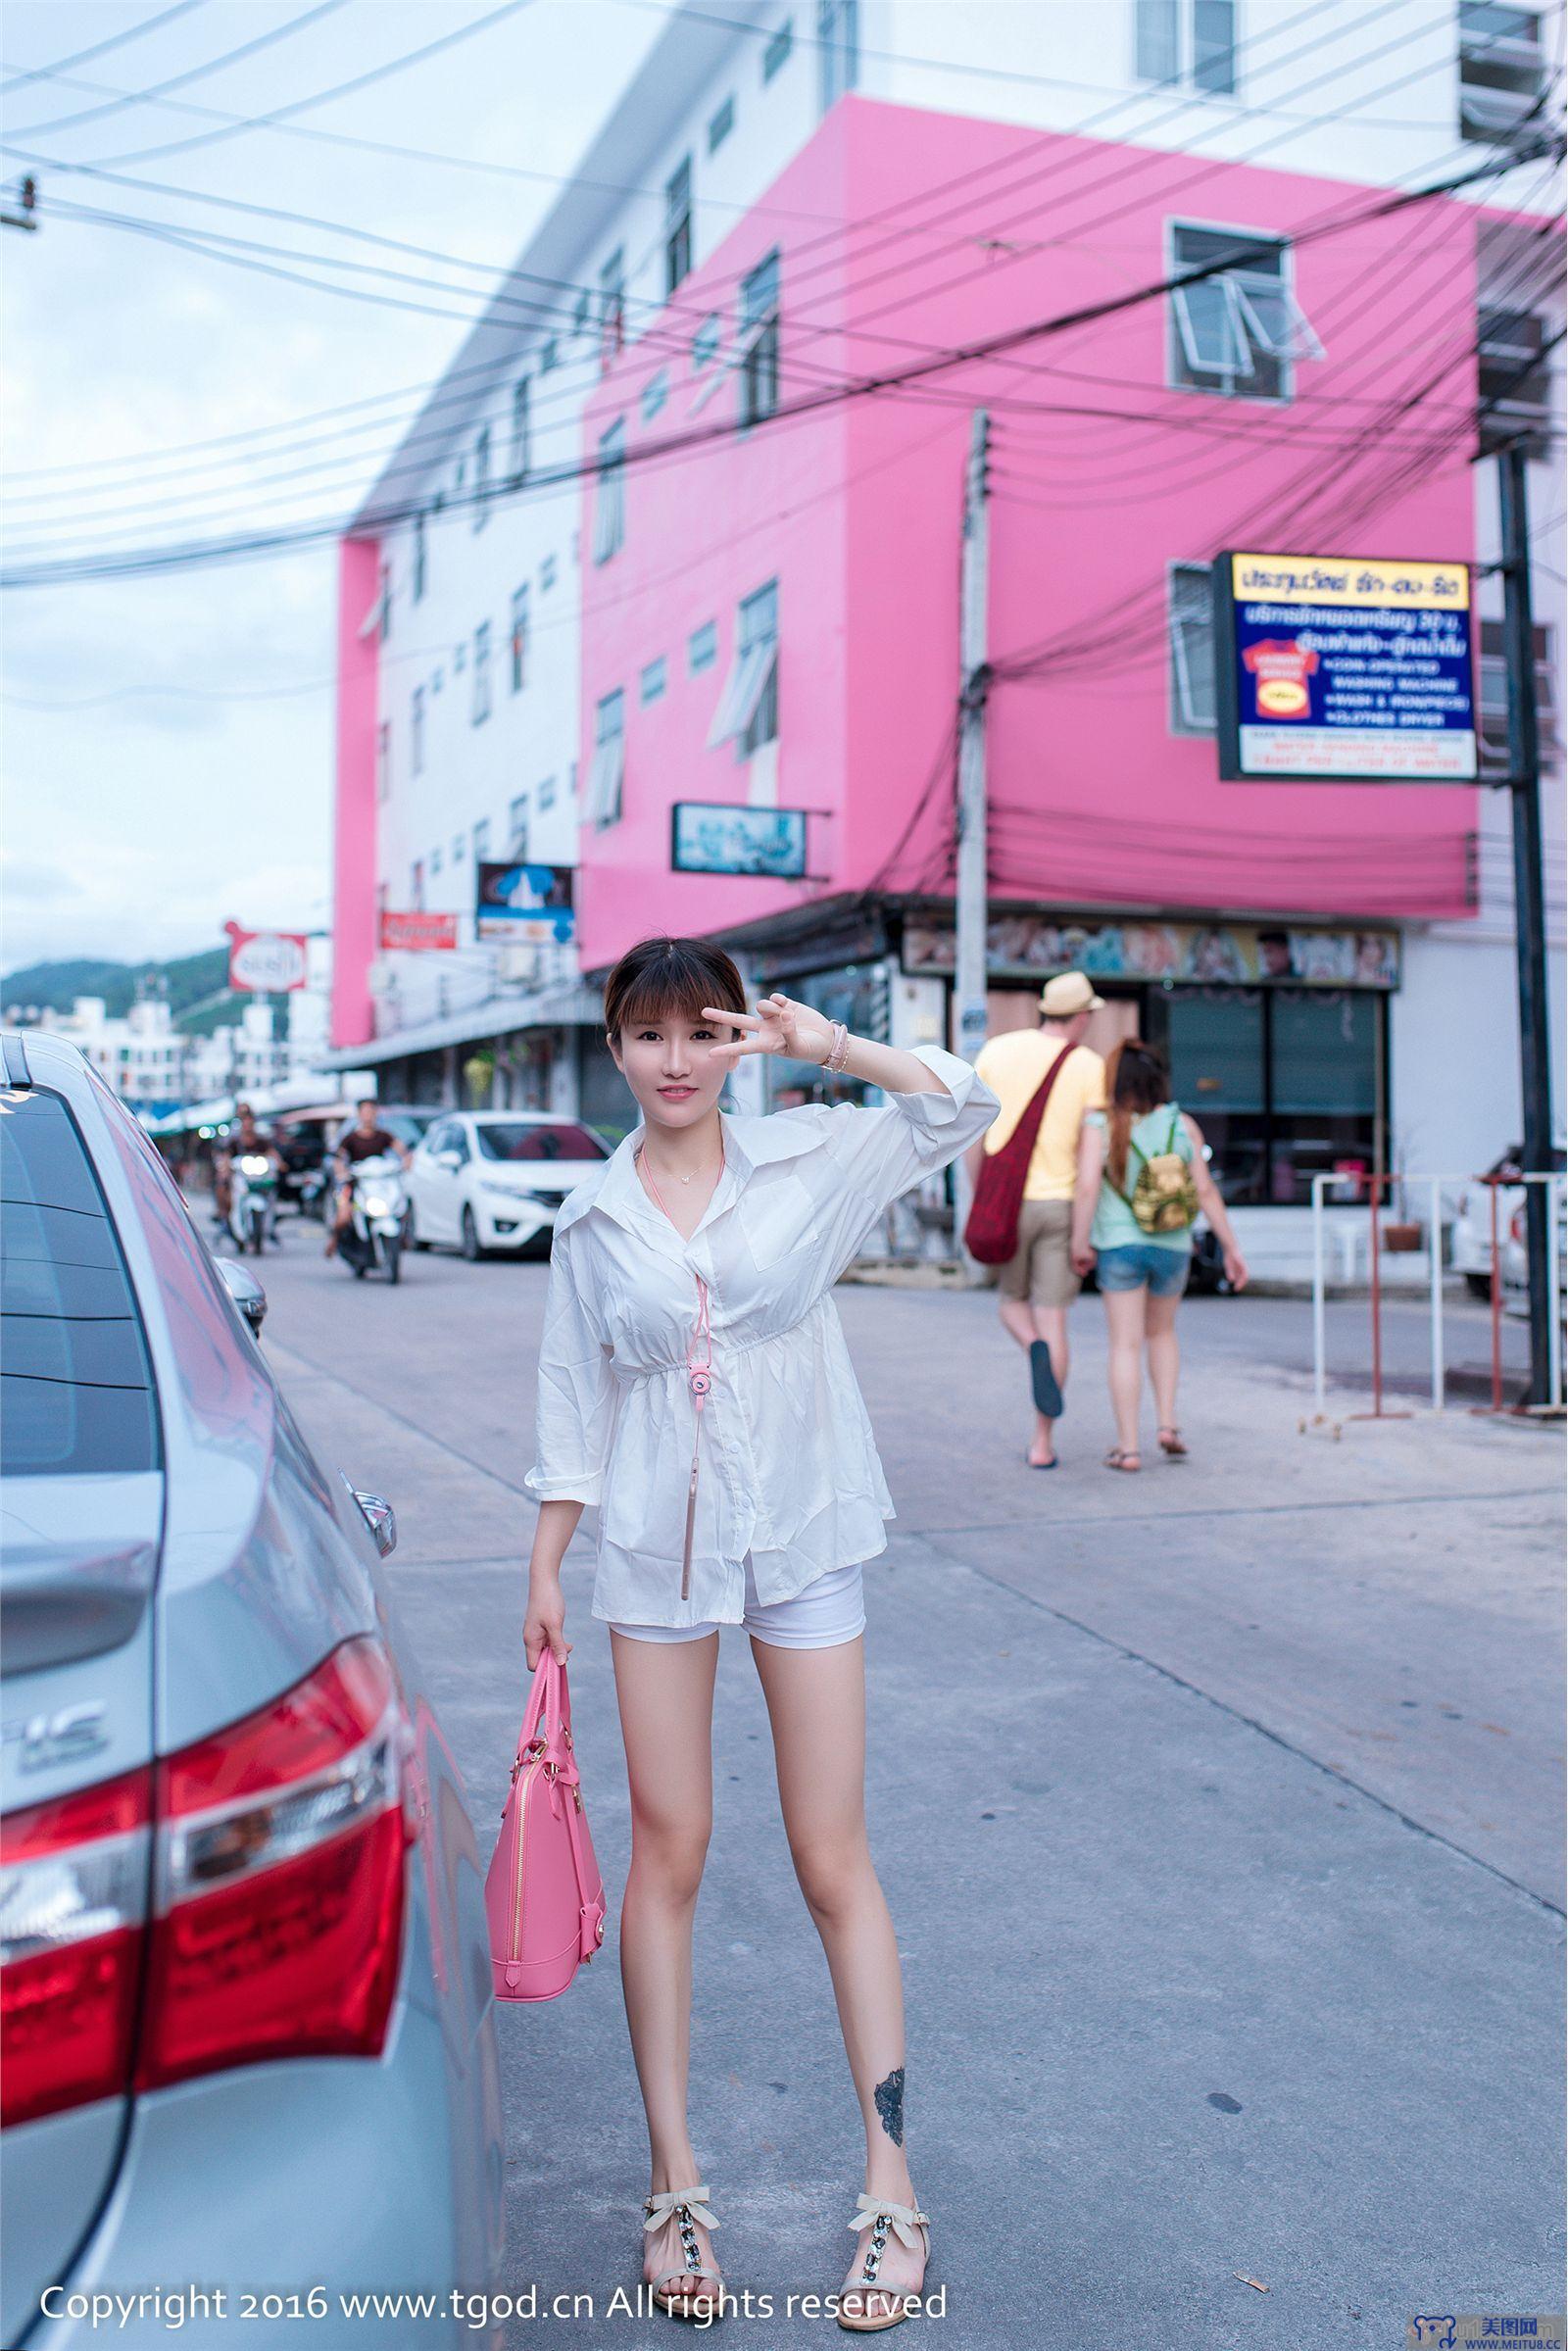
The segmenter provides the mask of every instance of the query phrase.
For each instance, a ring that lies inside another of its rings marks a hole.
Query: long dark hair
[[[1124,1191],[1131,1130],[1138,1118],[1163,1105],[1170,1098],[1169,1068],[1161,1052],[1135,1037],[1118,1042],[1106,1058],[1106,1091],[1109,1137],[1106,1171],[1115,1190]]]
[[[604,985],[604,1014],[608,1039],[614,1043],[623,1028],[679,1016],[696,1023],[705,1005],[741,1011],[748,1009],[740,972],[729,955],[710,942],[695,938],[660,935],[642,939],[620,955]]]

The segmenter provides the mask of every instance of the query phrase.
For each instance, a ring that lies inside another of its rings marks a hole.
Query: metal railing
[[[1564,1274],[1562,1222],[1553,1211],[1553,1190],[1568,1181],[1561,1172],[1521,1175],[1362,1175],[1352,1178],[1325,1171],[1311,1178],[1313,1359],[1314,1406],[1320,1418],[1325,1413],[1327,1387],[1327,1239],[1324,1194],[1329,1186],[1344,1188],[1348,1180],[1366,1191],[1372,1406],[1371,1418],[1408,1417],[1389,1411],[1384,1405],[1383,1283],[1380,1231],[1384,1195],[1396,1182],[1402,1198],[1426,1186],[1428,1193],[1428,1282],[1431,1400],[1433,1410],[1446,1409],[1446,1373],[1443,1247],[1443,1196],[1445,1188],[1477,1186],[1490,1194],[1491,1403],[1483,1409],[1503,1412],[1502,1320],[1503,1297],[1500,1193],[1534,1184],[1547,1186],[1549,1346],[1548,1409],[1561,1409],[1565,1401],[1562,1312]]]

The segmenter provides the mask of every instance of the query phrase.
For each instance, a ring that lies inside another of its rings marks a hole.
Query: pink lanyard
[[[687,1351],[688,1378],[695,1410],[694,1445],[687,1503],[680,1596],[683,1600],[689,1596],[691,1557],[693,1543],[698,1476],[701,1418],[711,1384],[711,1348],[708,1287],[702,1275],[693,1269],[699,1292],[699,1310],[691,1344]],[[674,1226],[640,1149],[637,1156],[655,1200],[669,1221]],[[704,1351],[700,1358],[697,1351],[700,1343]]]

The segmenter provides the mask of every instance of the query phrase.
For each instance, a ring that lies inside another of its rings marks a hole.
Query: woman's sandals
[[[709,2186],[702,2182],[689,2188],[654,2193],[644,2202],[645,2231],[656,2231],[667,2226],[673,2214],[677,2225],[684,2261],[680,2265],[660,2273],[650,2282],[653,2299],[672,2317],[707,2322],[724,2313],[723,2281],[719,2272],[702,2261],[694,2228],[700,2224],[711,2230],[719,2225],[706,2202]],[[688,2276],[708,2278],[713,2279],[715,2291],[670,2293],[663,2290],[671,2279]]]
[[[881,2330],[900,2323],[918,2307],[921,2287],[878,2285],[876,2281],[890,2229],[901,2243],[929,2260],[929,2216],[918,2208],[862,2193],[858,2198],[857,2213],[848,2226],[858,2234],[869,2227],[872,2231],[860,2269],[841,2291],[837,2319],[841,2327],[858,2331]],[[858,2307],[849,2310],[843,2305],[852,2298]],[[870,2308],[874,2302],[885,2306],[879,2309]]]

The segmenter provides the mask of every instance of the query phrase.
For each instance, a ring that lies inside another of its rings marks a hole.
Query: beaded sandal
[[[929,2216],[919,2208],[861,2193],[858,2198],[857,2213],[848,2226],[858,2234],[870,2226],[872,2232],[859,2273],[840,2291],[839,2327],[856,2331],[881,2330],[900,2323],[918,2307],[922,2288],[878,2286],[877,2277],[889,2230],[912,2251],[922,2251],[929,2261]],[[896,2305],[890,2310],[871,2312],[866,2308],[874,2293]],[[846,2311],[842,2305],[847,2296],[858,2297],[859,2311]]]
[[[706,2201],[710,2190],[705,2182],[691,2187],[653,2194],[644,2202],[645,2231],[657,2231],[665,2226],[673,2212],[677,2222],[684,2261],[676,2267],[661,2273],[650,2282],[653,2299],[672,2317],[708,2321],[723,2314],[723,2279],[716,2270],[702,2262],[694,2229],[698,2222],[711,2230],[719,2225]],[[717,2291],[674,2294],[662,2290],[672,2278],[690,2275],[711,2278]]]

